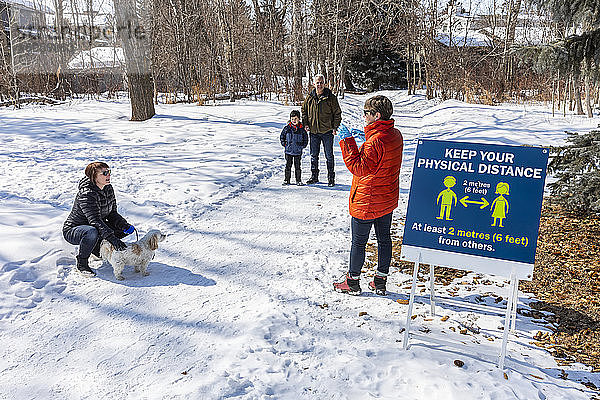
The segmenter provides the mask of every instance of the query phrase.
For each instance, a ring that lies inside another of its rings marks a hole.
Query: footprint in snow
[[[57,258],[55,250],[33,259],[6,263],[0,267],[0,320],[15,316],[34,308],[46,298],[51,298],[63,292],[66,287],[64,270],[67,257]],[[59,267],[59,271],[56,276],[54,270],[51,266]]]

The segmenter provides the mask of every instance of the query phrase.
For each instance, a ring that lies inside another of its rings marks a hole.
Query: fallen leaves
[[[535,346],[546,348],[556,359],[559,365],[568,365],[574,362],[579,362],[592,366],[593,370],[600,370],[600,292],[598,288],[600,273],[600,218],[582,218],[568,214],[558,206],[545,201],[542,211],[533,280],[529,282],[521,282],[520,289],[527,292],[531,292],[542,301],[530,304],[534,310],[528,312],[524,311],[520,314],[545,322],[549,331],[537,331],[533,338]]]

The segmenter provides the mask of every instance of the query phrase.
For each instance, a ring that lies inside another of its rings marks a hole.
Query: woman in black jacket
[[[112,244],[117,251],[126,249],[126,244],[120,240],[134,231],[134,227],[127,222],[118,212],[113,188],[110,182],[111,172],[108,165],[103,162],[92,162],[85,169],[85,177],[81,179],[73,207],[63,226],[63,236],[66,241],[74,245],[79,245],[79,253],[77,257],[77,268],[83,275],[94,276],[95,272],[89,267],[88,258],[92,253],[99,257],[99,249],[101,241],[105,239]]]

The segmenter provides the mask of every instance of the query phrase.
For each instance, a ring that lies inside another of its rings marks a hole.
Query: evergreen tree
[[[399,54],[389,49],[382,46],[373,46],[369,48],[361,48],[353,54],[348,63],[347,70],[347,84],[349,88],[356,88],[365,90],[371,92],[378,90],[391,89],[407,89],[406,70],[406,63]]]
[[[599,28],[600,16],[600,7],[597,0],[531,0],[540,7],[550,12],[554,20],[562,26],[566,28],[573,26],[582,26],[586,31],[594,28]]]
[[[549,171],[555,175],[557,181],[549,185],[553,199],[570,211],[585,215],[595,214],[600,216],[600,129],[582,135],[570,134],[567,140],[571,144],[553,149],[553,156],[548,167]]]
[[[581,76],[585,79],[586,85],[588,116],[592,117],[591,108],[589,103],[590,85],[597,82],[600,75],[600,0],[530,0],[542,9],[548,11],[559,29],[558,35],[561,39],[549,46],[535,48],[535,61],[538,71],[544,72],[550,69],[572,76],[578,104],[579,113],[583,113],[581,109],[580,89],[579,85]]]
[[[546,65],[560,71],[562,75],[569,74],[573,77],[573,82],[577,85],[581,74],[587,81],[598,81],[600,66],[600,2],[596,0],[531,0],[550,13],[557,25],[562,28],[562,39],[549,46],[539,49],[537,63],[540,70]],[[554,149],[552,159],[549,165],[549,171],[555,174],[557,181],[549,185],[553,197],[568,210],[585,215],[600,214],[600,131],[596,130],[589,133],[580,135],[570,134],[567,140],[570,144]],[[590,109],[588,115],[592,114]]]

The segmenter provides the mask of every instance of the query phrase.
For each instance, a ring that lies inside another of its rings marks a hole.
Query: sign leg
[[[435,317],[435,296],[434,285],[435,281],[434,276],[434,266],[432,263],[430,266],[430,295],[431,315]]]
[[[500,369],[504,369],[504,364],[505,360],[510,322],[512,316],[513,300],[511,297],[507,302],[507,307],[505,315],[504,328],[502,344],[501,351],[499,358],[499,363],[498,365]],[[509,290],[509,295],[513,298],[514,288],[517,283],[516,274],[515,269],[513,268],[510,279],[511,284]]]
[[[412,318],[411,319],[414,301],[418,271],[421,259],[421,254],[419,253],[418,260],[415,262],[413,272],[411,291],[405,327],[405,333],[404,337],[403,346],[404,350],[408,350],[409,340],[409,335]]]
[[[517,303],[518,305],[518,283],[519,283],[518,279],[517,279],[514,286],[512,296],[513,306],[511,318],[511,328],[510,330],[514,332],[516,329]]]

